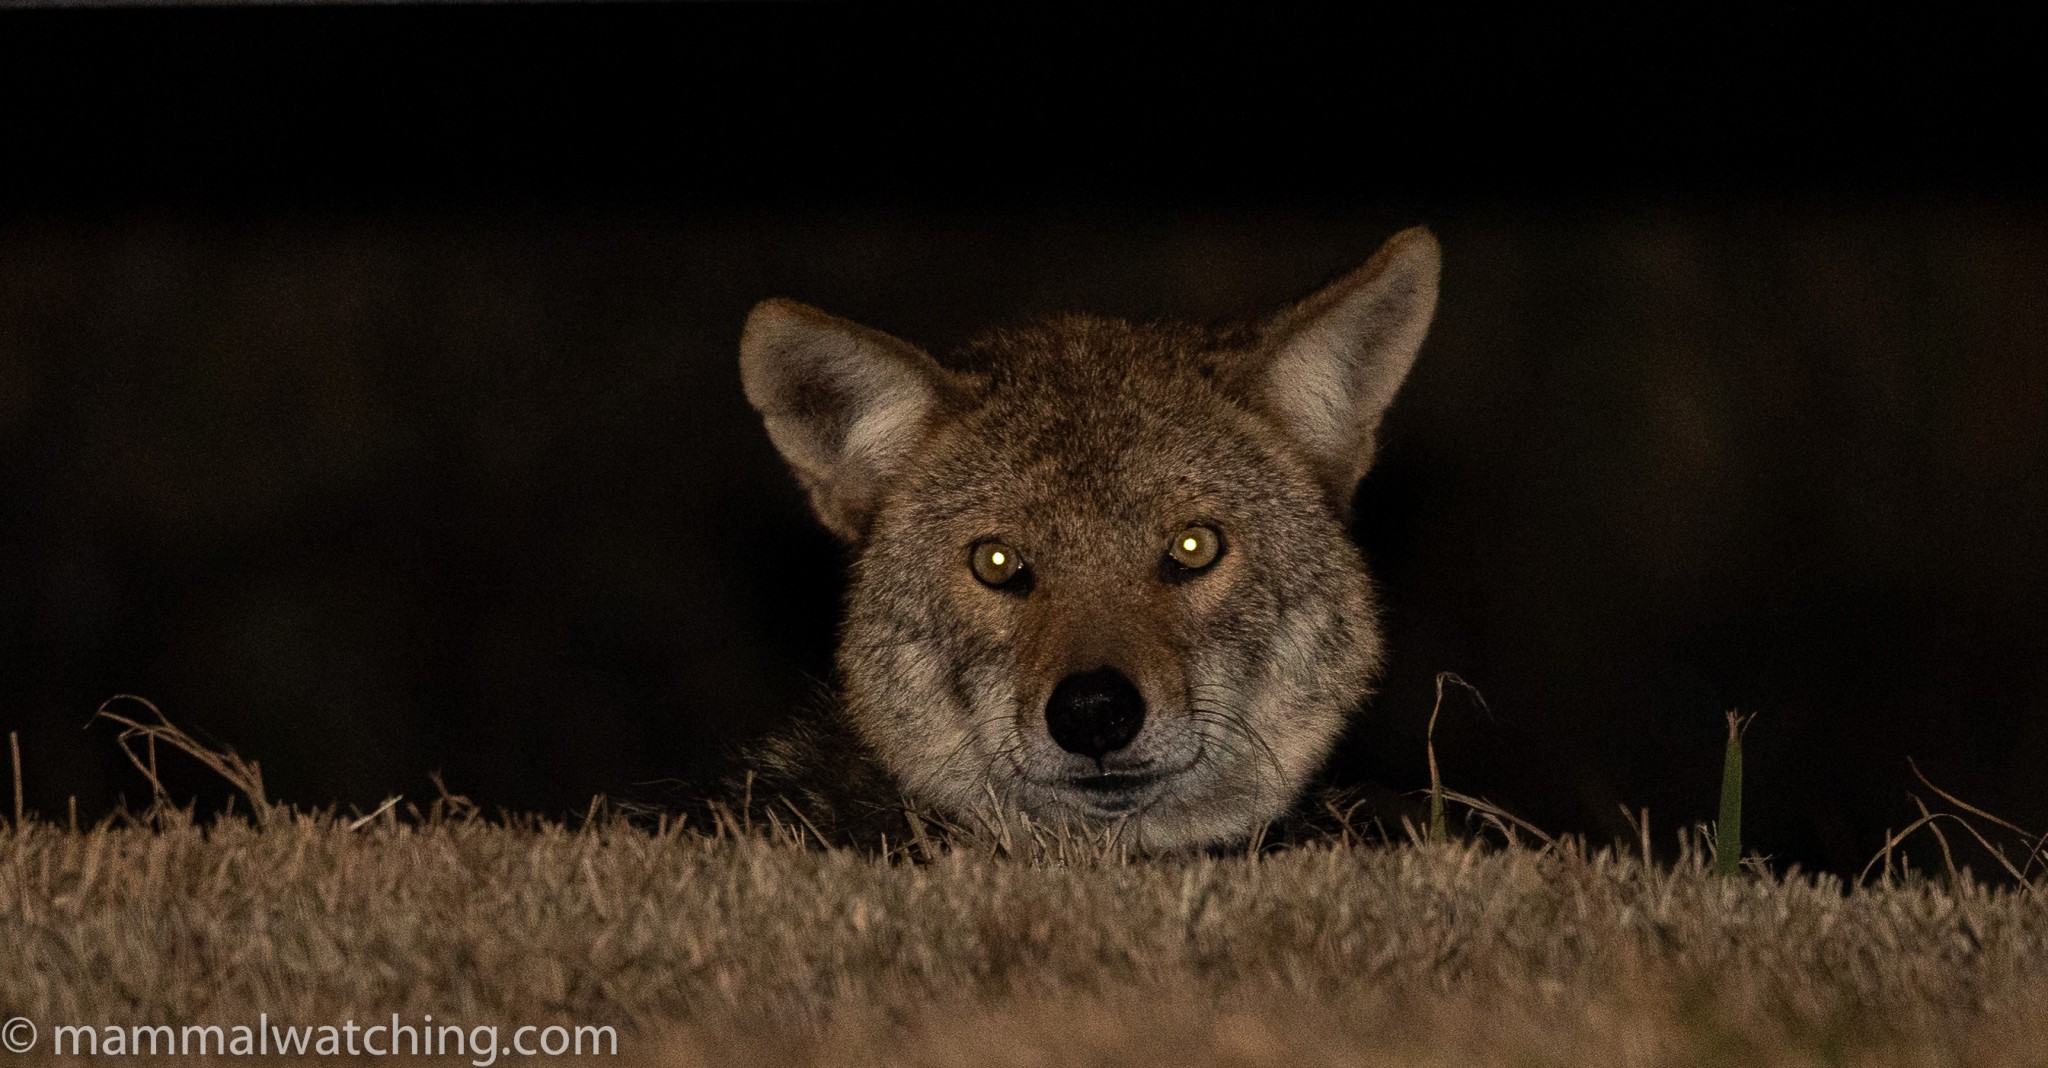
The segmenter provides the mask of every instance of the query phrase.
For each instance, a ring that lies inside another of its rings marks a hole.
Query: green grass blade
[[[1741,830],[1743,771],[1742,740],[1750,719],[1732,711],[1727,714],[1728,734],[1724,755],[1718,819],[1715,840],[1715,870],[1721,875],[1734,875],[1739,871],[1742,852]]]

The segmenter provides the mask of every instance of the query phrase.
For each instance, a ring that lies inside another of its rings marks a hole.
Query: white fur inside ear
[[[1272,327],[1273,344],[1266,379],[1266,400],[1286,429],[1334,479],[1355,484],[1370,463],[1373,433],[1413,364],[1434,315],[1441,258],[1435,238],[1418,227],[1394,236],[1366,265],[1284,313]],[[1351,485],[1334,487],[1348,494]]]
[[[1316,338],[1302,338],[1276,358],[1269,373],[1269,390],[1274,406],[1285,414],[1294,437],[1306,448],[1316,455],[1335,455],[1348,448],[1353,433],[1355,401],[1351,363],[1343,349]]]
[[[909,374],[888,381],[868,383],[865,398],[846,434],[841,451],[841,462],[857,464],[879,473],[888,470],[916,438],[935,400],[933,391],[929,385]]]
[[[856,538],[884,483],[919,436],[940,395],[944,372],[921,350],[888,335],[791,301],[775,300],[760,303],[749,317],[741,342],[741,375],[747,396],[764,417],[772,441],[806,486],[821,520],[841,536]]]

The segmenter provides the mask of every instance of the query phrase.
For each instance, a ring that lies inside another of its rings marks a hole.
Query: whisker
[[[1199,723],[1212,723],[1223,728],[1254,746],[1264,758],[1263,763],[1271,768],[1274,783],[1284,782],[1287,777],[1285,766],[1277,752],[1252,722],[1245,711],[1226,705],[1205,703],[1192,706],[1189,712],[1190,718]]]

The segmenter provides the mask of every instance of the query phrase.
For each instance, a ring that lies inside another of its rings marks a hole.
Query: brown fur
[[[839,731],[908,798],[956,815],[994,803],[1045,818],[1116,824],[1146,848],[1174,848],[1240,840],[1288,809],[1370,687],[1381,649],[1369,578],[1345,527],[1351,491],[1370,463],[1374,428],[1416,354],[1434,306],[1438,251],[1424,230],[1399,234],[1367,266],[1256,327],[1218,331],[1072,315],[986,335],[939,363],[909,344],[789,301],[764,301],[751,316],[741,347],[745,387],[822,518],[858,551],[838,661],[841,698],[822,733]],[[1098,757],[1064,750],[1046,730],[1047,698],[1063,677],[1104,667],[1122,673],[1144,697],[1144,728],[1125,747]],[[995,538],[1029,562],[1029,587],[990,589],[967,566],[973,546]],[[1170,538],[1192,524],[1221,531],[1224,553],[1200,573],[1177,570],[1163,555]],[[845,777],[846,767],[803,768],[801,739],[782,738],[765,748],[762,761],[791,787],[817,794],[816,777]],[[1140,787],[1107,796],[1074,788],[1080,777],[1126,772],[1152,777]]]

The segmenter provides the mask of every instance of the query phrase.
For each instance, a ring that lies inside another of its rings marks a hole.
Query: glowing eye
[[[1189,571],[1199,571],[1212,565],[1220,556],[1223,546],[1222,538],[1219,532],[1213,528],[1205,526],[1190,526],[1176,534],[1169,545],[1168,555],[1174,565]]]
[[[974,546],[970,554],[970,568],[980,582],[992,587],[1006,587],[1015,582],[1024,569],[1022,560],[1014,550],[1000,542],[986,541]]]

